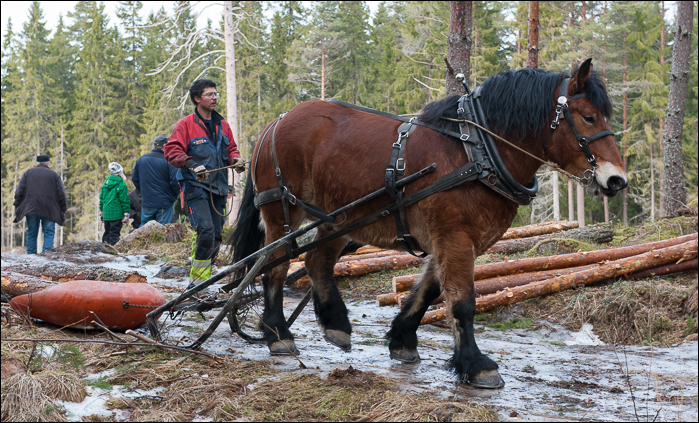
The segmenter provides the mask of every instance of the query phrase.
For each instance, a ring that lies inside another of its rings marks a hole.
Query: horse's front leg
[[[409,363],[420,360],[417,345],[418,341],[416,332],[422,318],[432,302],[440,295],[440,285],[435,276],[435,261],[431,258],[426,265],[420,280],[412,292],[406,304],[398,315],[394,318],[391,328],[386,337],[389,341],[390,358]]]
[[[306,253],[305,261],[312,284],[314,310],[319,323],[323,330],[325,339],[345,351],[351,351],[351,325],[348,318],[348,311],[342,299],[334,278],[334,267],[340,253],[347,243],[347,238],[341,238],[322,245]],[[320,239],[331,232],[319,226],[316,239]]]
[[[262,318],[263,334],[267,343],[271,355],[283,355],[300,354],[295,345],[294,338],[287,326],[283,310],[283,288],[289,266],[289,261],[278,266],[263,276],[262,280],[264,296],[264,310]]]
[[[474,334],[474,321],[476,306],[474,284],[474,271],[476,254],[467,234],[452,233],[441,238],[435,256],[437,263],[437,277],[442,283],[442,289],[445,294],[447,306],[453,319],[454,345],[455,350],[450,365],[462,381],[479,388],[497,389],[504,386],[504,382],[498,372],[498,364],[479,351]]]

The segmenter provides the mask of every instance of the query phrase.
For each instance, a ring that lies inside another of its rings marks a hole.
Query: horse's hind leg
[[[425,268],[420,281],[412,292],[405,306],[398,315],[394,318],[391,329],[386,336],[389,341],[390,358],[405,362],[417,362],[420,358],[417,349],[417,337],[416,332],[422,318],[430,305],[440,294],[440,286],[435,274],[435,267],[434,260],[430,259]]]
[[[313,301],[315,313],[320,324],[324,331],[326,340],[347,352],[351,349],[351,326],[347,314],[347,309],[341,297],[334,278],[334,267],[340,253],[347,243],[347,238],[339,238],[306,253],[305,261],[313,287]],[[315,239],[319,239],[331,233],[320,226]]]

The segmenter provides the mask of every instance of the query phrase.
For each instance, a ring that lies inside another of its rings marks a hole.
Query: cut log
[[[575,267],[633,256],[655,249],[659,249],[686,242],[697,238],[697,233],[688,235],[634,246],[604,249],[586,252],[554,256],[541,257],[493,263],[475,266],[474,281],[493,277],[547,270]],[[395,277],[393,283],[396,288],[416,282],[419,278],[419,274]],[[406,289],[411,289],[412,285]]]
[[[407,254],[397,256],[381,257],[372,259],[358,260],[354,260],[345,262],[337,263],[334,268],[334,274],[335,278],[342,277],[361,275],[384,269],[399,269],[407,267],[419,266],[423,264],[424,260],[420,258]],[[308,281],[308,276],[300,279],[301,283]]]
[[[529,237],[553,233],[575,228],[579,226],[578,222],[561,221],[559,222],[549,222],[519,227],[511,228],[506,231],[501,238],[503,240]]]
[[[97,280],[111,282],[134,283],[147,283],[146,277],[136,272],[124,271],[105,267],[97,266],[61,265],[57,264],[29,265],[21,265],[5,267],[5,271],[29,275],[57,282],[64,282],[76,280]]]
[[[394,255],[402,255],[406,253],[404,251],[388,250],[376,247],[370,246],[365,246],[358,249],[357,251],[343,255],[338,261],[344,261],[361,259],[365,258],[382,257]],[[305,252],[297,258],[291,260],[291,262],[303,262],[305,259]]]
[[[508,305],[532,298],[555,293],[582,285],[589,286],[612,278],[619,277],[646,269],[660,266],[682,260],[690,260],[697,257],[697,239],[691,241],[613,261],[608,262],[595,268],[532,283],[512,289],[508,288],[500,292],[476,299],[476,312],[479,313],[496,307]],[[420,324],[426,324],[435,321],[435,316],[426,314]],[[444,310],[442,314],[447,314]]]
[[[536,281],[547,279],[553,277],[588,269],[599,266],[593,263],[592,265],[536,272],[532,272],[514,275],[484,279],[475,281],[475,290],[477,295],[487,295],[498,291],[506,287],[521,286]],[[402,293],[411,290],[417,281],[413,282],[409,278],[393,277],[394,292]]]
[[[128,244],[138,239],[142,239],[150,236],[154,234],[160,234],[164,239],[165,231],[165,226],[154,220],[147,222],[144,226],[139,228],[128,234],[119,240],[114,246],[118,249],[124,247]]]
[[[11,272],[2,271],[1,276],[2,292],[11,297],[37,292],[48,288],[57,285],[57,283],[34,276]]]
[[[655,276],[660,276],[689,271],[698,270],[699,266],[699,259],[693,259],[677,264],[670,264],[652,268],[624,276],[625,279],[631,280],[635,280],[647,278]]]
[[[581,228],[576,228],[559,232],[524,238],[502,240],[497,242],[486,251],[486,253],[493,254],[512,254],[529,250],[537,244],[538,242],[552,238],[558,238],[571,239],[598,244],[608,243],[612,241],[614,232],[610,225],[603,224],[601,225],[592,225]]]

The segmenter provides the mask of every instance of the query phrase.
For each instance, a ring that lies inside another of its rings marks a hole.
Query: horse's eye
[[[584,121],[589,124],[594,124],[595,122],[595,116],[582,116]]]

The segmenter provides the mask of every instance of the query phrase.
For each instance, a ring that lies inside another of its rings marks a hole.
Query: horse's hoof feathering
[[[269,345],[270,355],[294,355],[296,356],[300,354],[298,349],[296,348],[293,340],[284,340],[280,341],[276,341]]]
[[[403,347],[396,349],[389,349],[390,358],[406,363],[414,363],[420,361],[420,357],[417,349],[410,349]]]
[[[324,336],[325,340],[338,347],[346,352],[351,352],[351,339],[350,334],[344,332],[339,330],[329,329],[325,331]]]
[[[505,383],[497,370],[483,370],[476,375],[472,378],[467,378],[469,379],[464,381],[469,385],[476,388],[487,389],[499,389],[504,387]],[[466,379],[467,375],[463,378]]]

